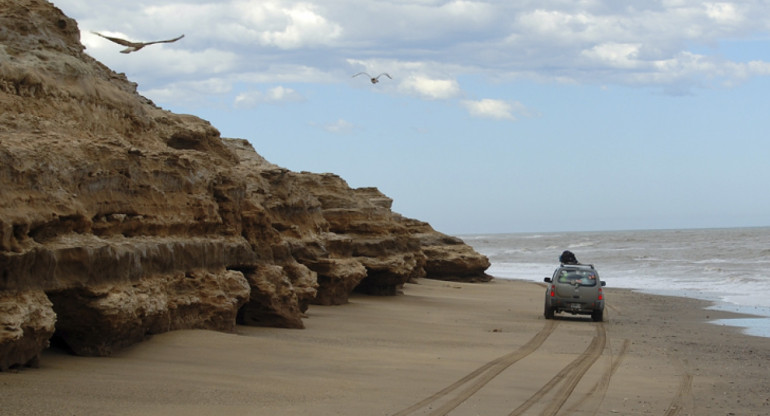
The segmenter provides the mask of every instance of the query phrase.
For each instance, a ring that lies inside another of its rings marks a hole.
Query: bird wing
[[[137,43],[126,40],[119,38],[107,36],[101,34],[97,32],[92,32],[92,33],[116,43],[124,46],[135,47],[139,45]]]
[[[367,73],[365,72],[361,72],[359,73],[358,73],[352,76],[353,77],[355,77],[363,74],[364,75],[365,75],[370,78],[372,77]]]
[[[183,33],[182,35],[173,39],[156,41],[146,42],[144,43],[145,47],[147,45],[161,43],[170,43],[175,42],[181,39],[185,36]]]
[[[387,76],[390,80],[391,79],[393,78],[387,73],[382,73],[376,77],[378,78],[383,75]]]

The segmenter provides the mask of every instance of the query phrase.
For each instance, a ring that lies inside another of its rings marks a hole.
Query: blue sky
[[[770,2],[672,0],[616,2],[607,0],[473,1],[406,0],[379,1],[363,0],[250,0],[102,1],[64,0],[53,3],[78,22],[86,52],[136,83],[140,93],[169,111],[193,114],[210,121],[226,137],[247,139],[268,161],[292,170],[337,173],[353,187],[375,186],[394,200],[393,211],[431,223],[436,230],[451,234],[757,226],[770,226],[770,99]],[[120,54],[121,47],[97,36],[90,31],[142,41],[186,36],[174,44],[152,45],[133,54]],[[375,85],[355,73],[390,74]]]

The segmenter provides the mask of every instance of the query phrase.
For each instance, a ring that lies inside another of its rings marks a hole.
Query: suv
[[[543,280],[548,284],[545,295],[544,313],[545,319],[553,319],[556,312],[568,312],[574,315],[578,314],[591,315],[592,320],[598,322],[603,321],[604,303],[604,296],[602,287],[605,286],[605,282],[600,280],[598,272],[593,265],[587,264],[566,265],[562,264],[555,271],[551,278],[547,277]]]

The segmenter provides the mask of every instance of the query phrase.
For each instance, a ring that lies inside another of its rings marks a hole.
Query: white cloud
[[[506,101],[495,99],[482,99],[480,100],[464,100],[460,102],[469,112],[473,117],[515,121],[518,119],[513,113],[517,112],[523,115],[530,115],[529,111],[519,102],[510,103]]]
[[[566,11],[536,9],[517,16],[517,24],[520,29],[515,32],[516,37],[530,41],[538,38],[540,44],[549,43],[572,45],[602,40],[606,34],[617,33],[617,26],[621,21],[612,18],[594,15],[584,12],[573,13]]]
[[[744,73],[748,75],[762,75],[766,76],[770,75],[770,63],[762,61],[752,61],[745,64],[740,64],[737,73]]]
[[[298,92],[290,88],[286,88],[281,86],[277,86],[264,92],[255,90],[240,93],[235,98],[233,104],[235,108],[252,108],[262,104],[278,104],[290,102],[301,102],[306,99]]]
[[[720,23],[733,24],[739,24],[745,19],[734,4],[726,2],[720,2],[718,3],[705,3],[706,13],[708,17]]]
[[[285,23],[283,27],[264,31],[260,36],[261,42],[266,45],[273,45],[287,49],[315,45],[330,44],[342,34],[342,28],[338,25],[329,21],[317,12],[315,6],[307,3],[300,3],[287,7],[279,7],[262,9],[273,13],[266,13],[254,22],[258,24],[277,20]],[[238,8],[245,12],[259,8],[263,2],[247,1],[240,4]]]
[[[366,47],[389,47],[414,42],[420,42],[433,39],[442,42],[449,38],[460,39],[473,38],[494,28],[501,17],[498,10],[500,6],[484,1],[430,1],[420,2],[412,0],[406,1],[393,1],[362,0],[341,2],[334,6],[326,6],[339,22],[343,22],[347,41],[353,41]]]
[[[288,49],[331,44],[342,35],[342,27],[322,15],[319,7],[309,2],[301,2],[274,0],[234,0],[230,1],[193,3],[189,1],[150,6],[143,9],[145,15],[156,21],[171,22],[171,26],[178,26],[183,22],[187,22],[189,26],[195,27],[195,32],[208,37],[238,44],[256,43],[260,45]]]
[[[457,81],[450,79],[433,79],[425,76],[417,75],[413,75],[404,80],[399,86],[399,90],[409,94],[414,94],[424,98],[433,100],[442,99],[448,99],[453,98],[459,95],[461,90]]]
[[[639,65],[638,57],[641,44],[621,43],[610,42],[599,45],[597,45],[590,49],[582,52],[584,56],[597,63],[600,63],[613,68],[633,68]]]
[[[320,127],[330,133],[339,134],[345,134],[350,133],[355,130],[354,124],[343,119],[340,119],[334,122],[320,125]],[[318,124],[312,122],[312,125],[318,126]]]

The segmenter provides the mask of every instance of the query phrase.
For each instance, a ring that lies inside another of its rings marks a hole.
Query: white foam
[[[743,328],[742,332],[748,335],[763,337],[770,337],[770,318],[738,318],[734,319],[723,319],[710,321],[711,323],[719,325],[724,325]]]

